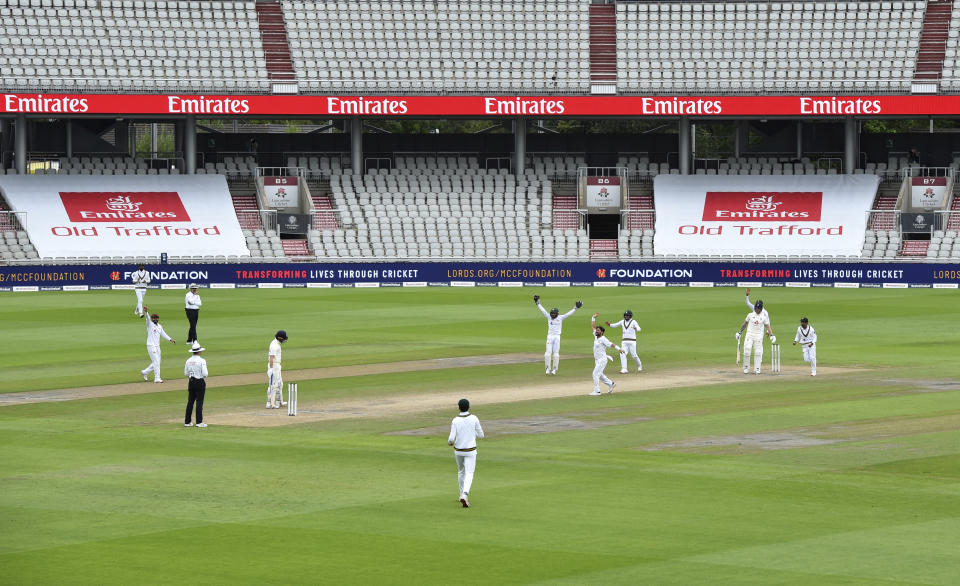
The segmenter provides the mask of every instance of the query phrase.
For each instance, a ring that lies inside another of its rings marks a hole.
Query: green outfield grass
[[[445,439],[455,409],[408,413],[267,428],[218,426],[217,411],[263,403],[264,384],[209,388],[204,431],[170,422],[182,416],[184,345],[163,344],[164,376],[172,389],[161,393],[0,407],[0,584],[343,584],[956,584],[960,573],[960,328],[960,295],[948,290],[755,289],[753,298],[764,298],[787,365],[800,364],[800,351],[790,346],[800,315],[807,315],[820,335],[819,362],[844,371],[815,378],[785,377],[588,397],[592,359],[588,325],[594,310],[613,322],[629,307],[643,328],[639,348],[647,378],[669,371],[734,369],[734,334],[748,312],[740,289],[446,289],[204,290],[199,330],[212,374],[264,373],[267,347],[276,329],[287,329],[284,370],[505,353],[542,353],[546,323],[531,301],[534,293],[566,312],[581,297],[586,306],[564,324],[560,382],[583,380],[584,397],[473,405],[490,435],[481,445],[470,510],[458,508],[455,464]],[[147,362],[143,321],[132,317],[133,292],[0,293],[0,335],[6,341],[0,359],[0,393],[14,393],[139,381]],[[463,395],[491,386],[531,386],[545,382],[541,362],[299,381],[302,400],[380,399],[461,390]],[[182,292],[151,290],[146,301],[180,342],[186,334]],[[551,431],[538,423],[548,419],[576,423],[578,429]]]

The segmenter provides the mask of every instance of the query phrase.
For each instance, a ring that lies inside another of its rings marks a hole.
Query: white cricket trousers
[[[151,365],[141,371],[143,375],[147,375],[152,371],[154,374],[154,380],[161,380],[160,372],[161,358],[161,354],[160,347],[158,346],[147,345],[147,350],[151,360]]]
[[[547,337],[544,357],[545,363],[545,368],[547,372],[556,371],[559,365],[559,361],[560,335],[552,335]]]
[[[743,349],[743,361],[744,369],[746,372],[749,368],[751,350],[754,358],[754,367],[756,374],[761,371],[763,352],[763,336],[757,337],[748,336],[744,338]]]
[[[816,348],[815,344],[810,346],[803,345],[803,357],[804,361],[810,363],[811,367],[811,373],[816,374],[817,361],[816,356]]]
[[[145,295],[146,289],[136,288],[135,291],[137,298],[137,305],[136,310],[138,315],[143,315],[143,300]]]
[[[627,356],[632,357],[635,362],[638,369],[642,367],[642,363],[637,354],[636,347],[636,341],[632,340],[623,340],[621,347],[624,349],[625,353],[620,355],[621,370],[627,370]]]
[[[601,381],[609,386],[613,382],[604,374],[604,370],[609,360],[605,356],[604,358],[595,360],[595,367],[593,371],[594,391],[598,393],[600,389],[599,385]]]
[[[476,460],[477,450],[467,452],[455,450],[455,457],[458,469],[458,482],[460,495],[469,494],[473,481],[476,464]]]
[[[276,405],[282,404],[283,400],[282,387],[283,383],[281,370],[281,366],[276,366],[271,369],[268,367],[268,377],[267,402]]]

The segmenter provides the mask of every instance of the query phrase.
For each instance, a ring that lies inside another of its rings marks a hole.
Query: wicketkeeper
[[[282,391],[281,354],[281,344],[288,340],[285,330],[279,330],[275,335],[275,339],[271,341],[269,348],[268,361],[268,383],[266,408],[279,408],[288,404],[283,400]]]
[[[534,295],[534,301],[540,312],[547,318],[548,328],[544,357],[545,371],[547,375],[556,375],[558,370],[560,357],[559,352],[563,321],[574,314],[577,309],[581,308],[583,304],[581,300],[577,300],[573,309],[562,315],[559,314],[559,309],[555,307],[551,309],[549,313],[540,303],[540,299],[539,295]]]

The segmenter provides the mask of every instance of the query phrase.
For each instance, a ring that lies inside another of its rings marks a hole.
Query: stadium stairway
[[[568,196],[554,195],[552,199],[553,204],[552,225],[554,229],[565,230],[570,229],[577,230],[579,227],[579,213],[576,211],[577,207],[577,200],[576,196]]]
[[[255,230],[263,228],[255,195],[232,194],[232,199],[235,211],[239,222],[242,229]]]
[[[294,80],[296,77],[291,57],[291,51],[288,40],[282,5],[277,0],[258,0],[255,5],[265,58],[268,76],[272,80]]]
[[[335,230],[340,227],[337,221],[336,216],[331,199],[326,195],[312,195],[314,210],[312,226],[314,230]]]
[[[922,26],[914,78],[915,82],[939,81],[942,74],[946,46],[950,29],[953,6],[953,0],[928,0]]]
[[[614,239],[591,239],[589,255],[591,261],[617,259],[618,255],[618,240]]]
[[[904,240],[900,252],[899,256],[906,257],[915,257],[922,258],[927,256],[928,248],[930,244],[930,240]]]
[[[617,81],[617,29],[616,4],[591,4],[589,8],[590,58],[590,75],[591,85],[615,85]]]

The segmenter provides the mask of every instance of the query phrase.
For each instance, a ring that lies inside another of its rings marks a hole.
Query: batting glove
[[[770,339],[772,344],[776,344],[777,339],[776,336],[771,336]]]
[[[735,337],[736,340],[739,341],[741,337],[741,332],[736,332]]]
[[[534,298],[535,303],[539,303],[539,299],[540,299],[539,295],[534,295],[533,300]]]

